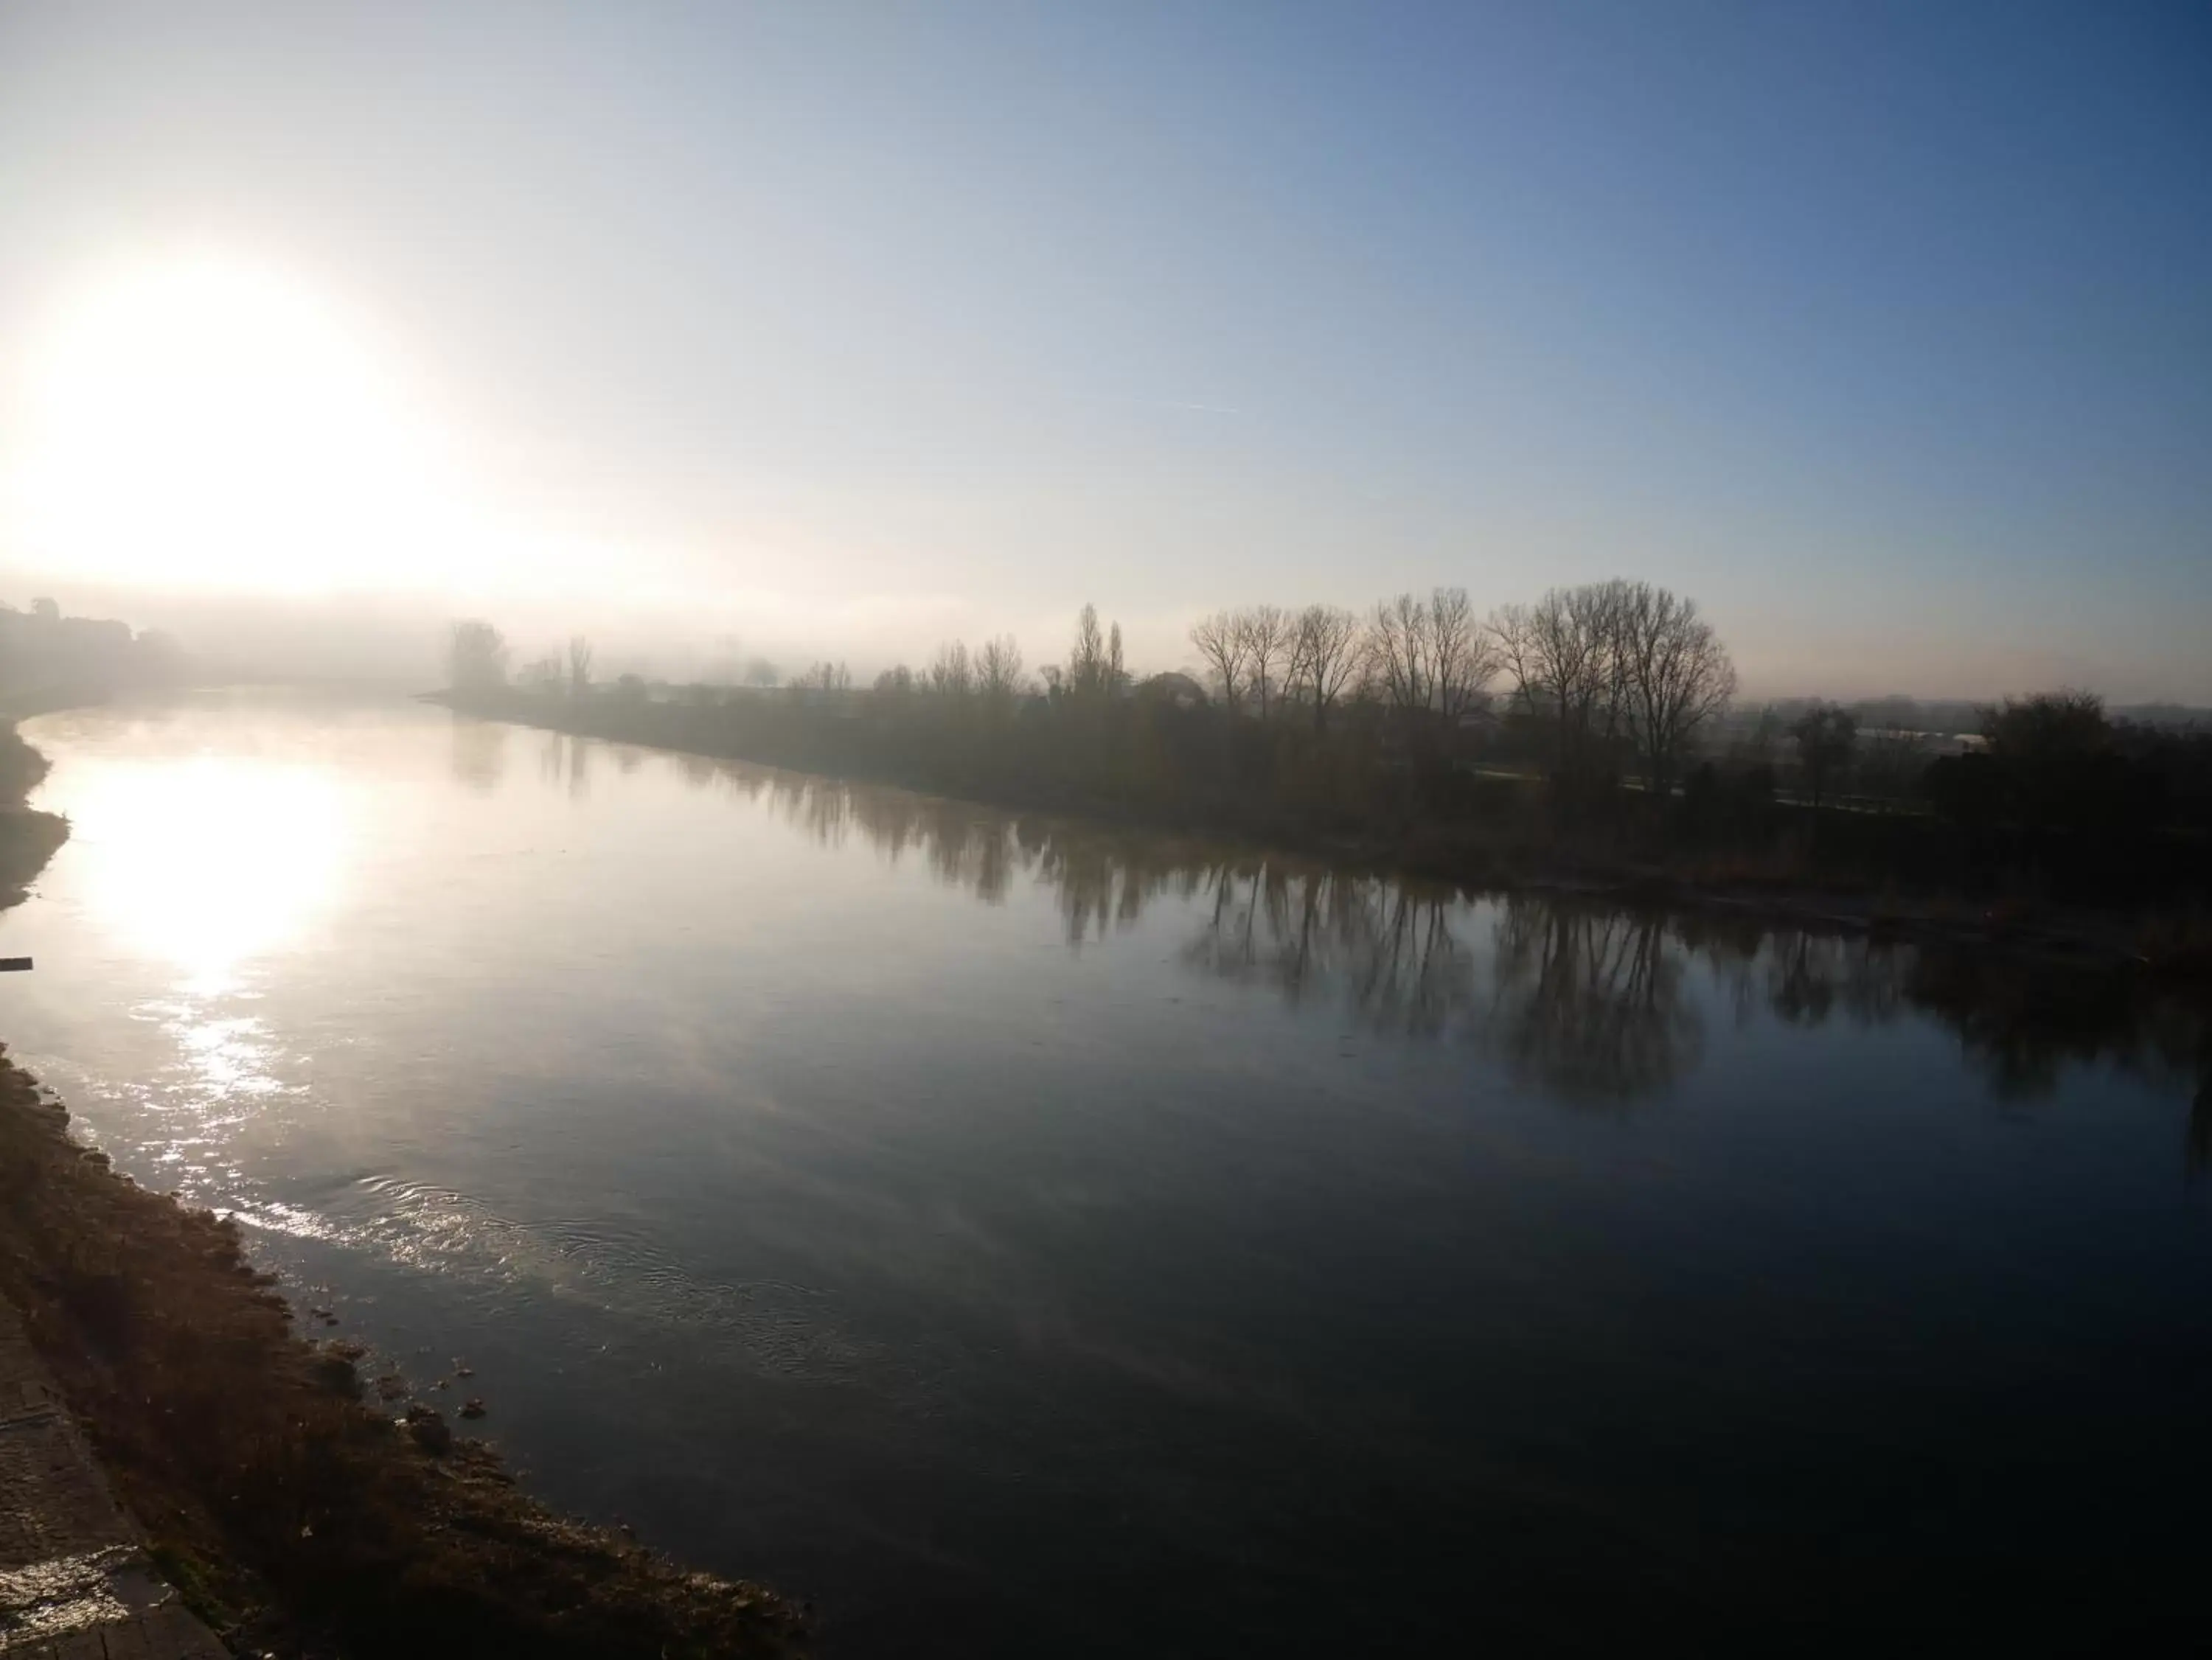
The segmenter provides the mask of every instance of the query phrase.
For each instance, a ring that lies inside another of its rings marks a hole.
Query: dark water
[[[1209,845],[1102,833],[884,791],[451,720],[440,712],[236,694],[163,711],[105,711],[32,723],[76,834],[0,939],[40,966],[1,986],[0,1030],[131,1172],[249,1220],[259,1252],[428,1389],[465,1359],[497,1438],[546,1494],[702,1561],[817,1599],[832,1655],[1528,1651],[1734,1640],[1779,1649],[1868,1626],[1903,1647],[1936,1633],[2030,1647],[2112,1633],[2193,1594],[2212,1535],[2212,1215],[2201,1027],[2110,977],[2055,982],[2003,964],[1530,899],[1473,901]]]

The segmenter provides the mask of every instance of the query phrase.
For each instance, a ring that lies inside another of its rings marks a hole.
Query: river
[[[1237,849],[1034,819],[889,791],[465,720],[410,703],[249,690],[42,717],[23,729],[55,763],[37,803],[70,815],[75,833],[0,936],[38,969],[0,983],[0,1035],[139,1180],[240,1216],[258,1257],[448,1409],[470,1393],[540,1494],[700,1562],[815,1599],[831,1656],[1534,1651],[1682,1632],[1791,1641],[1868,1615],[2034,1633],[2085,1604],[2147,1609],[2198,1572],[2212,1447],[2212,1200],[2203,1028],[2111,976],[2063,982],[2001,961],[1529,897],[1469,899]]]

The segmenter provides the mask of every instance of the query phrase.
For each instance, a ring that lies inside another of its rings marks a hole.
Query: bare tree
[[[570,636],[567,648],[569,689],[572,695],[580,696],[587,691],[591,683],[591,669],[593,654],[592,646],[586,637],[578,634]]]
[[[1407,592],[1376,605],[1368,621],[1366,645],[1370,667],[1385,701],[1398,711],[1431,712],[1454,721],[1474,707],[1488,682],[1495,676],[1501,657],[1498,644],[1476,621],[1465,589],[1438,586],[1424,598]]]
[[[1012,635],[996,637],[986,642],[976,656],[975,665],[978,688],[986,699],[1000,706],[1011,702],[1021,692],[1023,657],[1018,643]]]
[[[1474,709],[1500,665],[1497,644],[1476,624],[1467,591],[1462,588],[1434,588],[1427,603],[1425,640],[1434,709],[1449,719],[1455,720]]]
[[[455,690],[480,691],[505,685],[509,650],[501,631],[485,620],[472,619],[455,621],[450,627],[447,646],[449,684]]]
[[[1401,712],[1428,708],[1432,691],[1426,645],[1427,620],[1423,603],[1409,592],[1376,604],[1368,620],[1364,644],[1370,668],[1381,696],[1389,706]]]
[[[1325,730],[1328,711],[1358,677],[1362,667],[1359,619],[1344,608],[1318,603],[1306,607],[1297,618],[1286,682],[1291,697],[1311,704],[1316,730]]]
[[[1545,679],[1534,616],[1530,607],[1510,603],[1494,609],[1486,624],[1502,669],[1513,683],[1511,697],[1529,716],[1538,716],[1550,693]]]
[[[1230,715],[1240,712],[1249,676],[1250,637],[1237,614],[1218,610],[1194,623],[1188,634]]]
[[[1531,606],[1504,606],[1492,615],[1488,630],[1498,659],[1514,680],[1514,698],[1552,736],[1554,778],[1575,786],[1584,785],[1604,769],[1620,716],[1621,669],[1619,645],[1620,582],[1552,589]]]
[[[940,647],[929,669],[929,680],[933,690],[939,695],[957,699],[965,698],[973,690],[974,676],[969,652],[963,642],[956,641]]]
[[[1291,613],[1275,604],[1259,604],[1240,612],[1236,620],[1244,636],[1244,652],[1249,682],[1261,719],[1266,720],[1285,688],[1296,637],[1295,621]]]
[[[1736,676],[1731,659],[1710,624],[1703,620],[1694,602],[1646,583],[1610,584],[1615,662],[1625,697],[1626,723],[1641,759],[1648,790],[1662,798],[1670,792],[1680,760],[1705,722],[1723,711],[1735,690]]]

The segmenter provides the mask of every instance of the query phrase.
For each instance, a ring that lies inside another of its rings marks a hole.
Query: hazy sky
[[[374,597],[380,614],[481,604],[530,645],[571,626],[734,633],[778,653],[924,658],[941,638],[1016,628],[1033,662],[1059,653],[1082,600],[1123,619],[1139,665],[1176,664],[1191,615],[1247,599],[1367,601],[1400,587],[1462,583],[1484,607],[1559,583],[1626,573],[1692,592],[1723,628],[1753,691],[1989,693],[2058,681],[2212,703],[2212,11],[2194,4],[1170,4],[1006,5],[0,6],[0,579],[91,603],[142,589]]]

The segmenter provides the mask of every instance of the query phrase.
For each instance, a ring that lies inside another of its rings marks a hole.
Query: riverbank
[[[1465,821],[1411,825],[1396,835],[1318,832],[1293,821],[1237,812],[1160,811],[974,778],[935,779],[916,766],[868,766],[866,755],[792,754],[776,745],[691,741],[682,706],[597,700],[580,706],[567,700],[503,691],[465,696],[449,692],[424,694],[422,700],[462,715],[679,754],[819,772],[998,807],[1174,835],[1201,834],[1345,867],[1455,886],[1470,893],[1538,892],[1722,915],[1756,924],[1996,949],[2072,966],[2146,975],[2162,981],[2212,984],[2212,915],[2201,902],[2144,909],[2063,905],[2019,894],[2000,899],[1917,889],[1812,869],[1802,853],[1784,850],[1757,857],[1686,849],[1662,857],[1600,837],[1565,838],[1516,815],[1496,826]]]
[[[365,1398],[356,1345],[303,1338],[272,1279],[250,1265],[235,1225],[142,1188],[70,1136],[68,1113],[0,1051],[0,1291],[143,1542],[144,1556],[236,1652],[329,1660],[404,1652],[592,1657],[781,1656],[800,1651],[805,1626],[798,1610],[765,1589],[688,1570],[617,1534],[562,1518],[524,1494],[495,1450],[461,1434],[431,1405]],[[47,766],[11,727],[0,729],[0,905],[13,904],[67,837],[66,821],[24,804]]]
[[[131,1655],[139,1660],[221,1660],[225,1651],[152,1566],[143,1534],[118,1506],[72,1419],[50,1371],[40,1362],[9,1302],[0,1297],[0,1650],[33,1660],[58,1657]]]
[[[440,1653],[595,1657],[766,1656],[792,1653],[802,1626],[795,1610],[763,1589],[690,1572],[621,1537],[558,1518],[522,1493],[493,1450],[459,1435],[433,1408],[368,1404],[349,1345],[312,1342],[295,1334],[286,1302],[246,1260],[236,1226],[141,1188],[68,1136],[66,1112],[0,1054],[0,1294],[14,1306],[125,1505],[146,1529],[151,1557],[208,1624],[252,1651],[376,1656],[416,1647]]]
[[[48,769],[45,757],[21,738],[12,724],[0,727],[0,910],[21,902],[29,885],[67,839],[70,827],[63,817],[28,808],[27,794],[44,779]]]

